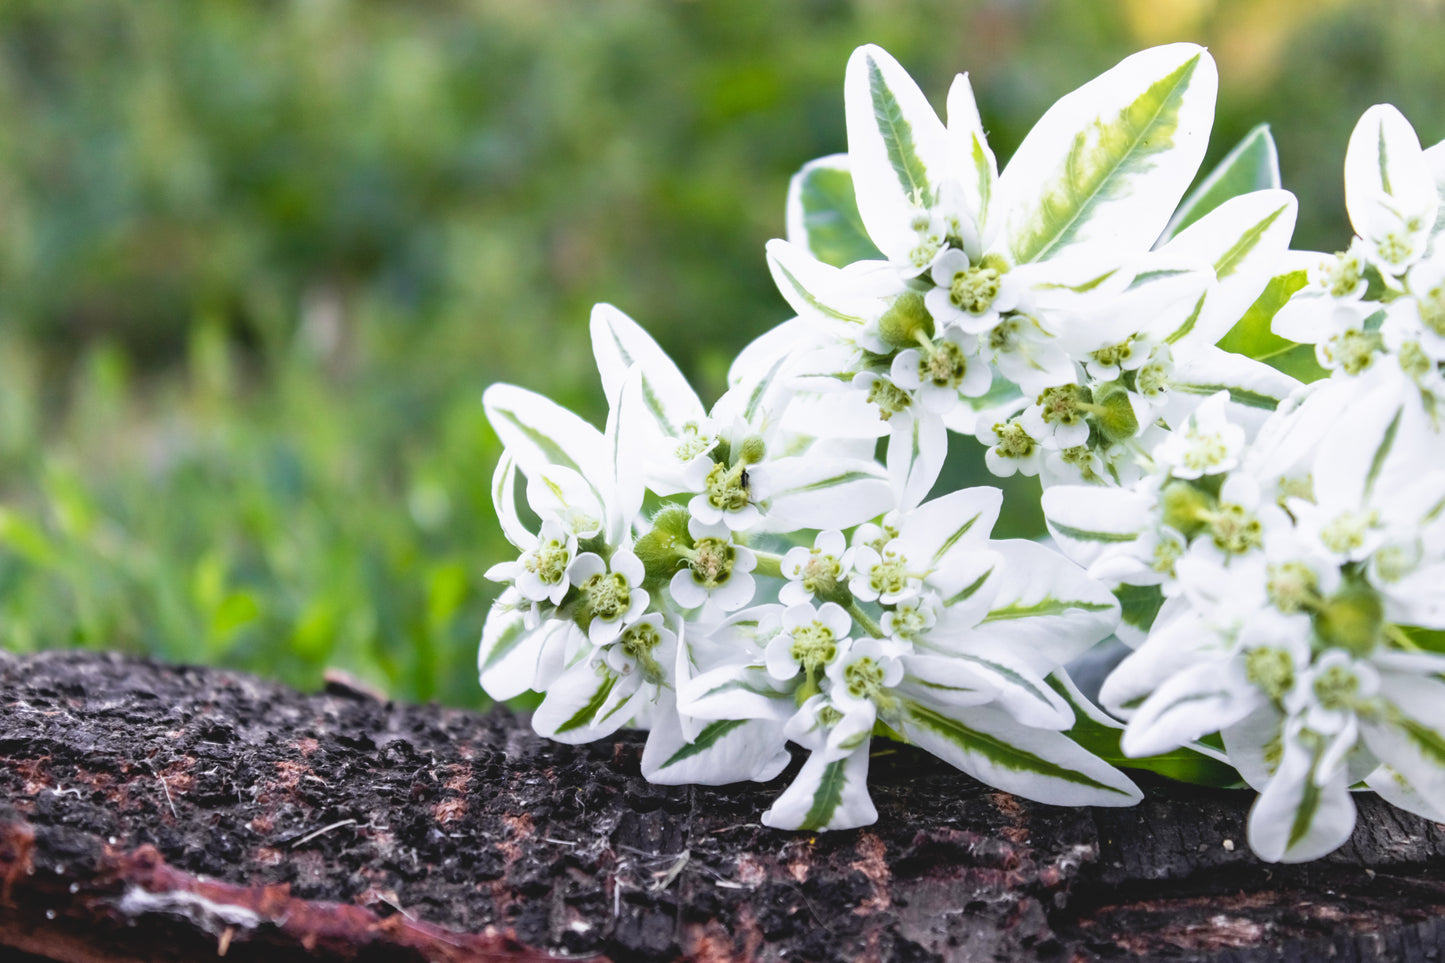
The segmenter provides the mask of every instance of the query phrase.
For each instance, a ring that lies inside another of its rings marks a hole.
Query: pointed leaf
[[[1180,206],[1163,235],[1167,238],[1174,236],[1228,200],[1250,192],[1279,188],[1281,184],[1277,149],[1268,124],[1260,124],[1250,131],[1195,188]]]
[[[822,752],[813,752],[788,788],[760,818],[764,825],[779,829],[818,831],[855,828],[876,823],[877,812],[869,796],[866,785],[869,760],[867,744],[842,758],[829,758]]]
[[[773,530],[847,528],[877,516],[893,507],[893,495],[887,479],[878,465],[872,461],[850,460],[803,455],[780,458],[761,465],[752,473],[755,496],[767,503],[767,526]]]
[[[699,420],[706,414],[702,404],[674,362],[639,324],[611,305],[598,303],[593,309],[590,324],[593,352],[609,405],[615,405],[628,371],[634,364],[640,368],[642,409],[663,439],[679,437],[686,422]]]
[[[1000,178],[1000,193],[1009,207],[1004,240],[1015,264],[1050,259],[1076,250],[1143,251],[1155,242],[1202,159],[1214,110],[1218,71],[1204,49],[1190,44],[1174,44],[1139,53],[1055,103],[1024,140]]]
[[[908,740],[991,786],[1041,802],[1059,805],[1127,806],[1137,803],[1143,794],[1123,774],[1058,731],[1022,726],[1006,714],[986,707],[967,709],[962,720],[918,701],[903,700],[901,734]]]
[[[596,428],[544,396],[512,385],[494,384],[484,392],[483,401],[489,422],[523,473],[529,477],[547,465],[558,465],[573,470],[587,480],[602,503],[609,501],[601,494],[611,473],[603,436]]]
[[[893,262],[914,263],[913,253],[921,240],[913,222],[920,212],[927,212],[936,204],[948,157],[947,131],[920,90],[897,61],[876,45],[867,45],[854,50],[845,72],[845,107],[850,159],[859,212],[873,242]]]
[[[651,783],[669,785],[721,785],[742,781],[768,781],[777,776],[790,760],[779,724],[768,720],[715,720],[704,726],[693,741],[685,741],[678,727],[672,724],[656,725],[648,737],[641,764],[642,773]]]
[[[863,260],[883,259],[882,254],[869,236],[860,214],[847,154],[838,154],[808,162],[791,180],[787,201],[787,232],[789,241],[805,249],[820,261],[836,267]]]

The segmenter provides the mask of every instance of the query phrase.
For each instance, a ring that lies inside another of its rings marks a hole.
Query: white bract
[[[1268,129],[1256,128],[1185,198],[1209,139],[1217,77],[1204,49],[1180,43],[1135,54],[1049,109],[1002,169],[987,141],[966,74],[954,79],[942,121],[900,65],[874,45],[854,52],[844,82],[848,152],[807,163],[790,184],[786,238],[766,246],[771,275],[798,316],[757,337],[730,366],[725,393],[707,408],[669,357],[638,324],[607,304],[593,310],[590,337],[609,412],[603,431],[524,388],[492,386],[483,402],[504,449],[491,486],[499,524],[518,555],[487,570],[503,587],[482,632],[481,685],[498,700],[540,691],[533,727],[560,742],[604,739],[626,725],[648,730],[641,773],[661,784],[773,781],[802,753],[806,757],[760,819],[775,829],[848,830],[879,818],[866,782],[875,739],[914,744],[993,787],[1056,805],[1131,805],[1142,796],[1118,764],[1214,785],[1248,784],[1260,791],[1248,825],[1251,847],[1269,861],[1317,858],[1351,833],[1359,785],[1430,819],[1445,815],[1445,245],[1440,244],[1445,148],[1424,149],[1398,110],[1371,107],[1351,138],[1344,173],[1354,237],[1339,256],[1288,252],[1298,205],[1282,187]],[[1003,495],[991,487],[936,491],[951,446],[997,475],[1038,476],[1052,546],[991,536]],[[1068,665],[1113,633],[1134,649],[1104,681],[1096,707],[1068,676]]]

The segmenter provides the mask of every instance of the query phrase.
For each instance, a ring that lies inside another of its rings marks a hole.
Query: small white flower
[[[1019,289],[1007,272],[1005,264],[984,262],[974,264],[963,249],[950,248],[941,252],[932,263],[929,273],[935,286],[925,294],[925,304],[940,329],[954,328],[972,334],[978,334],[994,328],[1003,313],[1012,310],[1019,302]]]
[[[751,550],[734,542],[731,530],[720,524],[706,525],[695,517],[690,519],[688,527],[693,543],[687,567],[675,573],[669,584],[669,593],[678,606],[684,609],[693,609],[710,602],[724,613],[742,608],[751,602],[755,591],[755,580],[751,573],[756,566],[756,556]]]
[[[815,538],[813,547],[795,546],[784,555],[781,565],[782,576],[788,581],[779,589],[779,601],[789,606],[811,601],[819,597],[831,595],[844,579],[852,564],[853,550],[847,547],[842,531],[833,529],[820,532]]]
[[[800,671],[815,681],[826,667],[843,651],[852,627],[852,619],[839,604],[827,602],[818,607],[805,603],[788,607],[782,615],[782,631],[769,642],[764,655],[769,674],[780,681],[794,678]]]
[[[589,640],[597,647],[613,642],[625,627],[642,615],[650,601],[648,592],[641,587],[645,574],[643,564],[630,549],[618,549],[613,555],[610,564],[594,553],[589,552],[578,555],[569,570],[569,580],[579,591],[579,601],[590,618],[587,631]]]
[[[1217,392],[1199,405],[1182,428],[1170,433],[1162,443],[1154,449],[1154,459],[1168,467],[1175,478],[1194,479],[1230,471],[1239,464],[1246,441],[1244,428],[1228,421],[1226,406],[1229,399],[1228,392]]]

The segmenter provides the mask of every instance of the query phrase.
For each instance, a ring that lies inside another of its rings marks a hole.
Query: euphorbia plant
[[[521,555],[488,573],[506,584],[482,635],[481,684],[496,698],[543,692],[532,722],[541,734],[571,743],[601,738],[626,725],[649,729],[642,770],[654,782],[715,784],[778,777],[796,743],[809,755],[762,820],[782,829],[848,829],[877,820],[865,783],[873,739],[912,742],[994,787],[1057,805],[1131,805],[1142,796],[1118,765],[1193,781],[1260,788],[1249,839],[1265,859],[1309,859],[1340,845],[1354,822],[1349,788],[1365,784],[1406,809],[1445,818],[1445,655],[1445,474],[1438,402],[1445,351],[1445,251],[1436,251],[1440,148],[1424,153],[1399,113],[1376,107],[1360,123],[1345,166],[1350,210],[1361,237],[1337,258],[1289,252],[1297,202],[1280,184],[1269,132],[1257,129],[1185,198],[1209,140],[1217,72],[1203,48],[1177,43],[1134,55],[1050,108],[1000,172],[964,74],[953,82],[942,121],[900,65],[877,46],[857,49],[844,77],[849,152],[805,164],[789,191],[788,238],[768,244],[768,265],[796,317],[760,337],[735,359],[724,395],[707,408],[647,332],[612,306],[595,309],[590,334],[610,413],[602,431],[540,396],[509,385],[488,389],[485,410],[506,447],[492,486],[500,523]],[[935,491],[949,444],[978,447],[993,473],[1038,475],[1054,545],[990,537],[1002,497],[993,487]],[[1101,711],[1069,680],[1068,664],[1114,633],[1136,648],[1103,685]],[[1330,379],[1305,386],[1296,351],[1310,341]],[[535,526],[519,515],[518,476]]]

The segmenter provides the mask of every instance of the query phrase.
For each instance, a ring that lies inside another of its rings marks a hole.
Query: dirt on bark
[[[651,786],[638,774],[642,740],[635,733],[577,748],[546,742],[514,716],[384,702],[344,685],[307,695],[244,674],[87,653],[63,652],[21,657],[0,653],[0,945],[18,958],[76,961],[157,960],[539,960],[559,956],[629,961],[1226,960],[1445,960],[1445,829],[1361,796],[1359,827],[1350,843],[1324,860],[1296,867],[1261,863],[1244,842],[1250,795],[1148,781],[1146,802],[1126,810],[1056,808],[998,793],[910,746],[885,747],[872,758],[870,782],[880,821],[864,830],[821,834],[774,832],[757,821],[780,786],[674,787]]]

